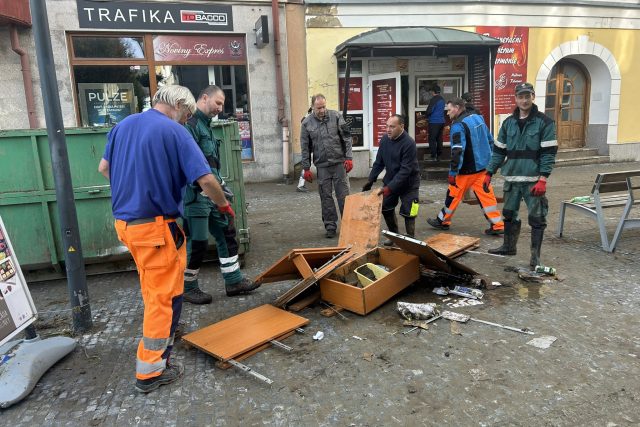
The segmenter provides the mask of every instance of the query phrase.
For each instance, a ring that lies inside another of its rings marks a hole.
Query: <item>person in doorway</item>
[[[522,83],[515,86],[516,110],[504,121],[500,129],[491,160],[487,168],[484,184],[488,189],[492,176],[499,168],[505,180],[503,213],[505,225],[503,245],[495,249],[490,249],[489,253],[503,255],[516,255],[516,248],[521,226],[518,214],[521,200],[524,199],[528,212],[528,221],[531,228],[531,247],[530,268],[540,264],[540,256],[548,209],[548,201],[546,197],[546,183],[554,165],[558,147],[555,122],[539,110],[535,103],[535,93],[533,85],[529,83]]]
[[[436,161],[441,156],[443,147],[443,132],[445,124],[445,103],[444,99],[440,94],[441,90],[438,85],[434,85],[430,90],[431,96],[425,115],[428,122],[428,139],[431,156],[431,160]]]
[[[310,169],[311,165],[311,157],[313,153],[313,162],[317,169],[318,186],[321,202],[322,216],[327,238],[334,238],[336,234],[338,217],[333,196],[334,189],[338,204],[340,215],[342,215],[345,197],[349,194],[349,184],[347,174],[353,169],[351,134],[348,126],[341,115],[336,111],[326,109],[326,98],[321,94],[316,94],[314,98],[312,114],[308,115],[302,122],[300,139],[301,143],[302,161],[304,177],[307,182],[312,182],[313,175]]]
[[[399,232],[395,211],[398,201],[400,201],[400,215],[404,217],[406,236],[415,237],[415,219],[418,213],[418,204],[420,177],[417,155],[416,143],[405,130],[405,120],[401,115],[395,114],[387,120],[387,134],[381,138],[377,155],[368,178],[368,182],[363,186],[362,191],[367,191],[371,189],[373,184],[382,171],[387,170],[383,179],[383,187],[379,190],[379,194],[383,195],[382,211],[388,230],[395,233]],[[391,240],[383,243],[388,246],[392,246]]]
[[[469,189],[472,189],[490,226],[484,234],[495,235],[504,234],[504,225],[492,187],[482,188],[486,173],[486,169],[492,154],[493,138],[482,117],[478,114],[470,113],[466,110],[466,103],[461,97],[447,103],[447,113],[452,122],[450,133],[451,143],[451,158],[448,179],[449,185],[446,196],[444,206],[436,218],[427,218],[428,224],[437,229],[446,230],[450,228],[451,221],[456,209]]]
[[[260,286],[244,276],[241,271],[238,254],[238,243],[233,218],[221,214],[209,198],[202,194],[198,186],[190,185],[185,189],[184,206],[184,222],[187,239],[187,256],[188,262],[184,277],[184,301],[194,304],[209,304],[213,297],[200,289],[198,278],[200,269],[207,251],[209,233],[213,236],[216,242],[216,247],[227,296],[234,296],[250,292]],[[216,85],[209,85],[202,90],[197,101],[195,114],[186,122],[186,128],[194,138],[208,162],[211,172],[223,188],[228,198],[232,200],[233,194],[226,186],[220,172],[220,142],[213,134],[211,127],[211,120],[223,111],[225,99],[224,91]]]
[[[195,109],[195,100],[187,88],[175,85],[161,87],[155,95],[153,108],[145,112],[128,116],[114,127],[108,134],[106,147],[98,169],[111,182],[112,208],[117,236],[129,249],[137,266],[144,305],[143,336],[138,345],[136,369],[136,389],[146,394],[162,385],[174,382],[183,374],[183,367],[170,359],[176,327],[180,317],[183,298],[183,277],[186,261],[183,232],[175,219],[182,215],[182,194],[186,183],[197,183],[217,207],[218,213],[233,218],[234,213],[198,146],[182,125]]]

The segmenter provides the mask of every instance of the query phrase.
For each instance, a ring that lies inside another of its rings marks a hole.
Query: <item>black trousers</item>
[[[443,136],[444,124],[436,124],[428,123],[428,133],[430,153],[432,158],[438,157],[442,154],[443,142]]]

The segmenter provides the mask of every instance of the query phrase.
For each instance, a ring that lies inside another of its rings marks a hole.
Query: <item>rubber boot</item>
[[[391,210],[389,211],[383,211],[382,213],[386,223],[389,231],[394,233],[398,233],[399,231],[395,210]],[[391,240],[387,239],[383,244],[386,246],[392,246],[395,244]]]
[[[517,251],[517,243],[521,227],[521,221],[505,221],[504,238],[503,245],[495,249],[489,249],[488,252],[492,254],[503,255],[516,255]]]
[[[405,225],[406,235],[410,237],[415,237],[415,217],[406,217],[404,218],[405,222]]]
[[[531,251],[530,266],[532,270],[538,265],[540,265],[540,260],[541,248],[543,240],[544,228],[532,228],[531,233]]]

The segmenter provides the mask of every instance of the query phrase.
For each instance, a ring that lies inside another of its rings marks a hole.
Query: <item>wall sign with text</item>
[[[79,83],[78,86],[81,117],[84,126],[113,126],[131,114],[135,113],[135,99],[133,83]]]
[[[181,35],[157,35],[153,37],[153,41],[154,57],[156,61],[171,61],[194,62],[224,60],[228,63],[234,62],[243,63],[246,61],[246,46],[244,35],[235,35],[230,35],[201,36]]]
[[[499,39],[502,44],[499,48],[496,55],[494,72],[495,80],[495,114],[505,114],[512,113],[515,106],[514,90],[516,85],[527,81],[528,38],[529,32],[529,27],[496,27],[480,26],[476,28],[476,32],[485,35]]]
[[[179,30],[212,31],[233,31],[233,22],[232,9],[231,5],[213,4],[167,3],[161,2],[134,2],[83,0],[76,0],[80,28],[118,29]]]

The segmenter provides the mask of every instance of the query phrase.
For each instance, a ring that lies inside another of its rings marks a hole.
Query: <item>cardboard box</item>
[[[376,309],[398,293],[419,279],[419,257],[396,250],[381,248],[374,248],[363,255],[338,268],[329,275],[319,280],[321,295],[321,299],[361,315],[365,315]],[[364,288],[362,288],[344,283],[345,278],[357,268],[367,262],[384,265],[390,269],[389,274]]]

